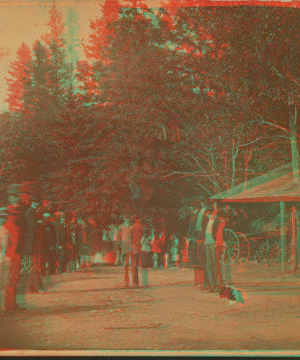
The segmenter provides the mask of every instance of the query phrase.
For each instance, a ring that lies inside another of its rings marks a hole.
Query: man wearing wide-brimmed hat
[[[9,268],[9,259],[5,256],[7,247],[9,243],[10,239],[9,238],[10,235],[7,229],[3,226],[7,219],[8,213],[7,208],[4,207],[0,208],[0,311],[5,310],[4,295],[6,288],[8,278]]]
[[[60,221],[57,225],[57,236],[58,234],[57,240],[58,258],[59,268],[59,272],[61,273],[65,273],[67,269],[68,255],[67,251],[68,249],[69,244],[71,243],[71,239],[69,230],[66,223],[66,214],[62,211],[59,216],[60,216]]]
[[[71,245],[70,250],[68,261],[69,263],[69,267],[71,271],[75,271],[78,269],[76,268],[80,266],[79,245],[79,241],[80,233],[79,225],[77,223],[77,216],[75,211],[70,211],[68,215],[69,218],[68,227],[70,238]]]
[[[40,273],[40,287],[39,292],[44,292],[49,291],[49,287],[51,287],[51,280],[50,275],[55,275],[56,259],[56,253],[55,249],[56,245],[56,233],[51,213],[47,211],[43,213],[43,218],[42,223],[40,223],[38,227],[36,236],[35,253],[40,256],[40,266],[41,264]]]
[[[30,206],[30,205],[32,202],[33,197],[36,197],[39,192],[39,191],[37,183],[33,182],[25,182],[21,184],[20,183],[19,189],[20,193],[20,197],[21,201],[24,205]]]
[[[30,264],[30,270],[23,276],[27,276],[28,283],[27,284],[31,292],[37,292],[40,287],[40,255],[36,253],[34,248],[36,244],[36,237],[38,225],[39,223],[37,213],[40,201],[35,195],[31,200],[31,205],[26,211],[24,216],[25,222],[24,245],[23,252],[24,250],[24,258],[25,256]]]

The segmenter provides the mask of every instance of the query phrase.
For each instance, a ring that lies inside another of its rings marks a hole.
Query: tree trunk
[[[238,154],[239,149],[239,145],[238,144],[236,145],[234,140],[233,139],[232,150],[232,177],[231,188],[233,188],[235,184],[236,165],[236,158]]]
[[[248,152],[248,148],[246,148],[245,157],[245,178],[244,187],[244,191],[246,190],[246,186],[247,184],[246,183],[248,179],[248,165],[252,155],[253,146],[252,144],[249,150],[249,154]]]
[[[297,222],[296,205],[292,206],[292,224],[291,243],[291,275],[294,276],[297,264]]]
[[[289,117],[290,123],[290,141],[291,145],[292,161],[293,174],[294,180],[295,182],[299,182],[299,152],[297,138],[297,106],[294,101],[294,103],[290,105]]]

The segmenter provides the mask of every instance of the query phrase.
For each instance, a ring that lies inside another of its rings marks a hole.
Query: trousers
[[[154,267],[157,268],[155,267],[159,267],[163,266],[163,253],[153,253]]]
[[[198,253],[200,266],[202,267],[203,271],[203,286],[206,287],[209,285],[209,281],[207,269],[206,251],[206,247],[204,241],[202,241],[198,246]]]
[[[5,281],[6,282],[5,286],[6,286],[4,298],[4,305],[6,309],[11,309],[15,307],[16,305],[16,289],[19,281],[20,275],[21,256],[19,254],[15,254],[14,257],[13,257],[9,259],[9,263],[7,263],[8,268],[7,277]]]
[[[6,257],[4,257],[1,262],[0,273],[0,310],[5,310],[5,294],[7,287],[9,276],[10,263],[10,259]]]
[[[222,260],[224,253],[224,246],[217,246],[216,249],[216,275],[218,282],[219,288],[222,289],[223,287],[223,283],[224,283],[223,279]]]
[[[124,271],[125,269],[124,277],[124,281],[128,286],[129,282],[129,260],[131,261],[132,273],[132,280],[134,285],[137,286],[139,285],[138,269],[139,263],[139,259],[140,255],[138,254],[133,254],[129,252],[127,252],[124,256]]]
[[[216,288],[216,249],[215,244],[207,244],[205,245],[206,249],[207,271],[208,274],[209,284],[212,288]]]

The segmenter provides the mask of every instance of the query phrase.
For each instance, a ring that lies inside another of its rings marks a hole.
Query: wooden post
[[[285,202],[281,201],[280,204],[280,232],[281,236],[280,241],[280,253],[281,271],[284,272],[285,270],[285,258],[286,236],[286,209]]]
[[[296,270],[298,268],[298,264],[300,263],[299,259],[300,253],[300,211],[298,207],[297,206],[296,213],[296,227],[297,231],[296,242],[296,253],[297,251],[295,258],[296,258],[296,262],[295,266]]]
[[[294,276],[295,272],[295,268],[297,252],[296,245],[297,230],[296,219],[296,207],[294,206],[292,206],[292,220],[291,239],[291,275]]]

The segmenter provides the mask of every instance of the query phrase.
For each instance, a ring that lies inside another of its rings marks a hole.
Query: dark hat
[[[12,184],[7,187],[7,191],[8,195],[19,195],[20,193],[20,184]]]
[[[33,196],[31,199],[32,204],[34,202],[35,203],[39,203],[40,205],[41,201],[37,196]]]
[[[5,217],[9,215],[8,211],[6,207],[1,207],[0,210],[0,217]]]

